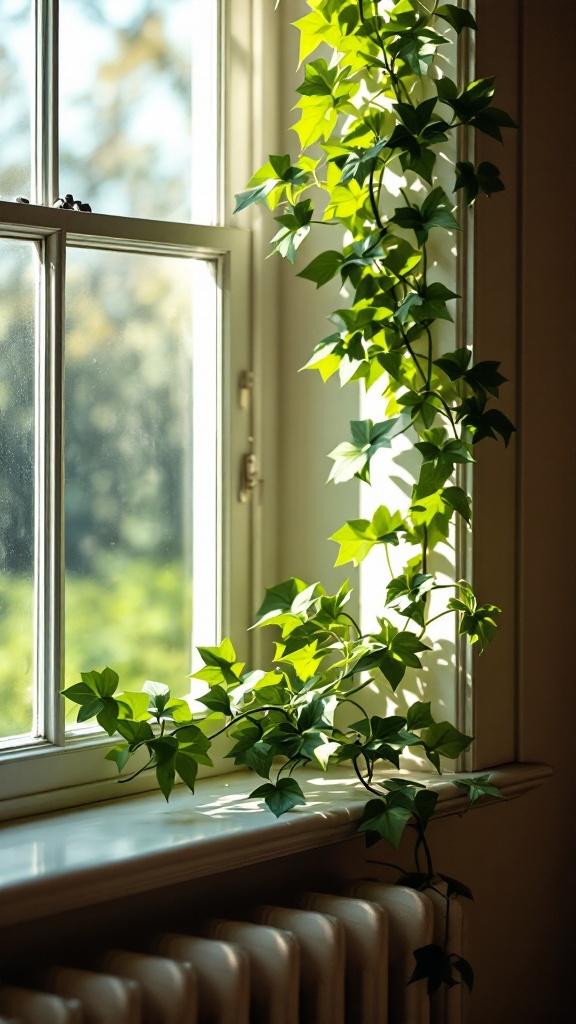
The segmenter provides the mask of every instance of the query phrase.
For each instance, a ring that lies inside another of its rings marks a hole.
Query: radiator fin
[[[372,901],[385,909],[388,914],[390,946],[389,969],[389,1024],[430,1024],[430,1007],[425,985],[421,983],[408,985],[414,966],[413,950],[431,943],[433,938],[433,914],[431,901],[421,893],[405,887],[370,881],[358,881],[351,884],[348,891],[351,895]]]
[[[263,906],[256,909],[255,916],[258,921],[290,932],[296,937],[300,950],[300,977],[299,1024],[344,1024],[344,986],[345,958],[343,929],[335,918],[310,910],[292,909],[269,906]]]
[[[363,900],[317,893],[308,893],[302,899],[302,906],[330,915],[339,921],[343,928],[345,944],[345,986],[346,1024],[388,1024],[388,922],[386,913],[380,906]]]
[[[136,981],[140,989],[142,1002],[142,1024],[198,1024],[198,1006],[196,977],[192,966],[188,963],[181,963],[160,957],[113,950],[105,954],[100,965],[106,973]]]
[[[157,937],[152,944],[155,952],[175,960],[192,964],[197,977],[199,1020],[204,1024],[249,1024],[249,965],[246,953],[235,945],[211,939],[175,934],[165,934]]]
[[[236,943],[247,953],[250,967],[251,1024],[298,1024],[299,980],[300,970],[298,945],[292,933],[262,925],[233,921],[215,920],[209,926],[209,933],[215,938]]]
[[[85,1024],[142,1024],[140,989],[135,981],[78,969],[55,967],[43,972],[39,980],[42,987],[64,998],[74,998],[80,1000],[84,1014]]]
[[[71,1000],[65,1000],[56,995],[28,990],[23,987],[0,987],[0,1013],[4,1014],[7,1018],[12,1017],[16,1018],[24,1024],[83,1024],[84,1019],[79,1001],[75,999]]]

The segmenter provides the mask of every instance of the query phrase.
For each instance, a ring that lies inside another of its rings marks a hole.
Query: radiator
[[[413,950],[434,941],[444,941],[444,900],[433,892],[430,897],[407,888],[371,881],[355,881],[343,895],[304,893],[296,907],[265,905],[255,907],[250,920],[209,919],[197,935],[166,933],[152,937],[146,952],[108,950],[83,968],[53,965],[27,975],[17,988],[7,985],[0,988],[0,1024],[154,1024],[462,1024],[461,985],[429,1000],[423,982],[407,985],[414,966]],[[459,903],[452,900],[449,940],[454,951],[462,951],[463,921]]]

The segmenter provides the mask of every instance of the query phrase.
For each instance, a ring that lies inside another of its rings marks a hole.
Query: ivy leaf
[[[444,20],[460,35],[464,28],[477,29],[477,25],[475,20],[470,11],[452,4],[444,4],[436,9],[436,15]]]
[[[425,830],[430,819],[434,813],[439,795],[437,792],[429,789],[421,789],[416,794],[414,798],[414,812],[420,823],[422,830]]]
[[[456,163],[457,175],[454,191],[461,189],[465,190],[467,204],[472,206],[480,192],[490,197],[497,192],[503,191],[505,187],[500,177],[500,170],[493,164],[484,160],[475,168],[471,162],[465,161]]]
[[[469,749],[473,738],[460,732],[449,722],[435,723],[421,732],[420,740],[425,749],[426,756],[438,771],[440,771],[440,756],[455,760],[460,754]]]
[[[380,506],[376,511],[371,522],[363,519],[349,521],[330,538],[341,546],[335,566],[351,561],[356,565],[363,561],[375,544],[382,543],[399,545],[399,535],[405,528],[401,514],[397,512],[391,514],[385,506]]]
[[[191,678],[197,678],[208,682],[211,687],[223,683],[230,686],[235,686],[239,684],[244,663],[237,661],[234,647],[230,639],[224,638],[218,647],[198,647],[198,652],[205,664],[204,668],[192,674]]]
[[[132,748],[154,738],[154,734],[152,729],[148,722],[139,722],[120,719],[117,724],[117,730]]]
[[[283,626],[286,631],[295,628],[306,620],[307,611],[314,602],[317,585],[308,586],[305,582],[293,577],[287,580],[266,589],[265,597],[256,614],[255,626],[270,625],[274,624]]]
[[[406,667],[404,663],[399,659],[393,656],[388,646],[380,646],[362,655],[347,675],[352,675],[357,672],[370,671],[374,669],[379,669],[395,691],[405,675]]]
[[[236,214],[253,204],[265,199],[279,183],[278,179],[270,179],[260,184],[243,191],[235,195],[236,203],[233,213]]]
[[[463,489],[455,486],[442,489],[442,500],[459,514],[469,526],[471,522],[471,503],[470,499]]]
[[[439,874],[439,876],[446,884],[446,894],[448,897],[457,896],[473,901],[473,895],[471,889],[463,883],[447,875]]]
[[[221,684],[215,684],[208,693],[197,698],[199,702],[203,704],[210,710],[224,715],[230,717],[232,712],[229,695]]]
[[[162,737],[149,741],[148,748],[151,754],[153,754],[157,780],[161,790],[167,802],[173,788],[175,780],[175,761],[178,748],[178,740],[174,737]]]
[[[128,691],[121,694],[116,698],[119,706],[120,714],[120,718],[130,719],[135,722],[144,721],[149,717],[148,712],[148,707],[149,703],[147,694],[143,692],[134,692]]]
[[[434,943],[416,949],[413,954],[416,961],[416,966],[409,980],[408,985],[421,980],[426,980],[428,995],[432,995],[438,991],[443,984],[453,985],[450,959],[441,946]]]
[[[474,973],[470,962],[460,955],[452,954],[451,957],[451,962],[452,968],[460,974],[462,982],[468,987],[469,991],[472,991],[474,980]]]
[[[237,765],[241,764],[245,765],[262,777],[268,780],[275,754],[273,748],[269,743],[258,739],[253,745],[245,747],[236,754],[234,763]]]
[[[334,278],[341,268],[345,258],[343,254],[335,250],[329,250],[320,254],[311,261],[297,276],[312,281],[319,288]]]
[[[123,743],[110,748],[105,755],[105,759],[109,760],[115,763],[119,773],[123,770],[132,753],[129,743]]]
[[[478,130],[501,142],[503,141],[501,128],[517,128],[518,126],[505,110],[491,106],[482,110],[472,117],[468,123]]]
[[[416,701],[410,707],[407,712],[407,728],[411,731],[417,730],[428,727],[434,724],[434,720],[431,714],[431,702],[424,702]]]
[[[361,820],[358,826],[358,831],[367,833],[370,842],[382,838],[388,841],[394,848],[398,848],[405,828],[412,815],[412,809],[408,806],[391,803],[390,798],[382,798],[368,801],[364,808]]]
[[[404,664],[409,667],[417,668],[421,668],[421,662],[417,655],[426,650],[430,650],[430,647],[423,643],[416,634],[409,631],[399,631],[392,639],[390,643],[390,649],[392,654]]]
[[[198,763],[192,755],[186,750],[178,750],[175,756],[174,766],[177,773],[182,780],[193,794],[198,768]]]
[[[200,728],[192,724],[178,730],[176,737],[180,751],[184,752],[188,755],[193,756],[198,762],[212,767],[212,760],[206,755],[211,745],[211,740]]]
[[[471,645],[479,641],[482,653],[494,637],[498,627],[493,615],[501,612],[501,608],[491,604],[486,604],[481,606],[477,606],[473,612],[465,611],[461,619],[459,630],[459,635],[469,635]]]
[[[442,227],[448,230],[459,230],[459,225],[452,213],[452,203],[442,188],[437,187],[428,194],[421,207],[413,206],[396,208],[391,220],[401,228],[414,230],[419,245],[421,248],[428,239],[430,231],[435,227]]]
[[[329,68],[325,59],[321,58],[307,64],[305,68],[305,76],[304,81],[296,90],[299,94],[307,96],[331,96],[338,74],[338,67]]]
[[[464,779],[454,780],[454,785],[468,793],[469,797],[470,806],[472,806],[483,796],[489,796],[498,799],[504,799],[503,794],[495,785],[490,782],[491,776],[488,774],[469,779]]]
[[[497,433],[503,438],[506,448],[516,428],[500,409],[486,409],[486,400],[474,396],[464,400],[456,411],[456,417],[472,434],[472,443],[475,444],[487,437],[496,439]]]
[[[366,483],[370,483],[369,465],[373,456],[379,448],[391,448],[391,441],[389,435],[398,422],[398,417],[374,424],[371,419],[360,421],[351,421],[352,442],[344,442],[331,452],[328,457],[335,461],[328,479],[340,484],[357,476]]]
[[[306,801],[302,790],[294,778],[280,778],[276,784],[268,783],[255,790],[250,794],[250,798],[263,799],[274,815],[278,817],[300,804],[306,805]]]

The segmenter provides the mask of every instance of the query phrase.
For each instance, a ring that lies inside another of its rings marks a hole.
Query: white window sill
[[[201,780],[194,797],[182,786],[177,787],[167,805],[159,791],[0,825],[0,918],[6,926],[152,890],[179,883],[341,841],[352,837],[367,797],[351,771],[333,769],[325,775],[303,770],[296,774],[310,802],[276,820],[263,803],[247,800],[248,794],[259,784],[255,776],[245,771]],[[551,773],[549,766],[538,764],[511,764],[492,769],[492,778],[508,800],[538,787]],[[462,813],[468,801],[451,783],[449,778],[414,773],[411,777],[432,782],[439,791],[438,815]]]

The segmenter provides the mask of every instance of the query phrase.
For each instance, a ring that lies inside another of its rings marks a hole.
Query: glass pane
[[[90,204],[97,212],[149,218],[188,221],[193,217],[208,224],[214,220],[217,185],[215,176],[218,68],[217,63],[217,0],[83,0],[61,0],[60,55],[60,190]],[[193,158],[195,167],[202,162],[203,187],[202,196],[192,195]],[[206,128],[206,111],[211,122]]]
[[[0,468],[0,737],[31,733],[33,729],[34,683],[33,635],[34,603],[34,477],[35,273],[36,257],[33,243],[1,239],[0,244]]]
[[[78,682],[80,672],[109,665],[119,672],[122,688],[138,689],[147,678],[164,682],[179,696],[190,690],[187,675],[191,670],[193,381],[192,366],[195,261],[170,257],[72,249],[67,257],[67,321],[65,389],[66,476],[66,683]],[[216,308],[216,288],[212,272],[203,274],[203,299]],[[200,339],[215,353],[215,336]],[[212,498],[200,490],[196,499],[203,505]],[[214,423],[203,423],[208,434],[216,432]]]
[[[33,91],[33,79],[34,57],[30,0],[2,0],[0,7],[0,102],[2,138],[2,146],[0,150],[0,199],[12,201],[19,195],[30,198],[31,184],[31,102]]]

